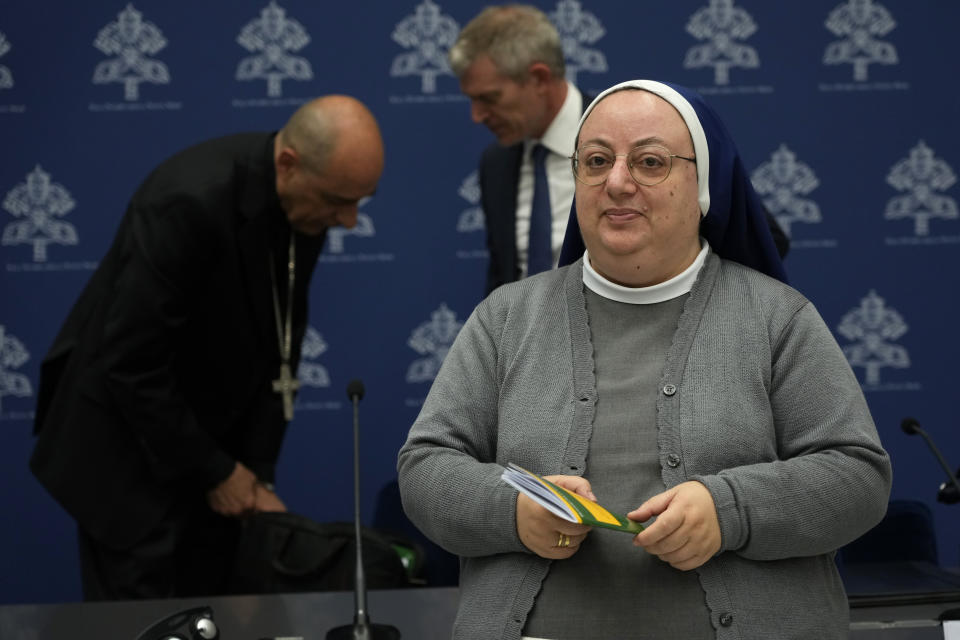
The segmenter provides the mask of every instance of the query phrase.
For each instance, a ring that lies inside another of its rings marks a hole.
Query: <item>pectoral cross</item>
[[[276,393],[282,394],[283,400],[283,409],[285,421],[292,421],[294,413],[293,406],[293,395],[300,385],[299,381],[292,375],[289,364],[283,363],[280,368],[280,375],[278,379],[272,381],[272,390]]]

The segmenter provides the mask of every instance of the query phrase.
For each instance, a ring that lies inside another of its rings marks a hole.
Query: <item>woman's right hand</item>
[[[557,516],[545,509],[521,492],[517,496],[516,515],[518,535],[525,546],[534,553],[547,559],[563,559],[571,557],[577,550],[591,529],[589,526],[570,522]],[[596,500],[586,479],[578,476],[555,475],[545,477],[545,479],[591,500]],[[560,545],[569,540],[566,546]]]

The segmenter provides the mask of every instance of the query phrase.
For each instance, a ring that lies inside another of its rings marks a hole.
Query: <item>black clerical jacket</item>
[[[285,265],[290,229],[276,196],[272,133],[234,135],[202,143],[179,153],[156,168],[134,195],[110,249],[77,301],[42,364],[35,425],[37,441],[30,465],[37,478],[91,536],[118,549],[136,542],[160,520],[176,500],[208,490],[227,477],[238,459],[264,480],[271,480],[285,428],[280,397],[272,391],[271,380],[277,377],[280,360],[269,264]],[[294,295],[294,372],[306,323],[306,291],[323,239],[297,236],[297,279]],[[281,310],[286,308],[286,268],[277,272]]]

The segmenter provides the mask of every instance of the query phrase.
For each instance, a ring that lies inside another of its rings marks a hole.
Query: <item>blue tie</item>
[[[545,162],[548,151],[546,147],[538,143],[533,147],[531,155],[534,169],[534,187],[531,211],[528,250],[528,276],[551,269],[553,265],[552,236],[552,214]]]

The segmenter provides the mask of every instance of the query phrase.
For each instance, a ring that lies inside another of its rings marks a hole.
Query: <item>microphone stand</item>
[[[951,504],[960,502],[960,482],[954,474],[940,452],[924,429],[921,428],[917,420],[913,418],[907,417],[902,420],[901,425],[901,429],[909,435],[917,434],[923,438],[945,472],[949,480],[949,483],[942,483],[939,488],[937,500],[946,504]]]
[[[367,610],[365,573],[362,561],[362,544],[360,510],[359,435],[359,402],[364,394],[364,385],[360,380],[354,379],[347,385],[347,394],[353,405],[354,461],[354,513],[356,560],[355,585],[355,606],[354,623],[333,628],[326,633],[326,640],[399,640],[401,636],[399,630],[390,625],[375,624],[370,622]]]

